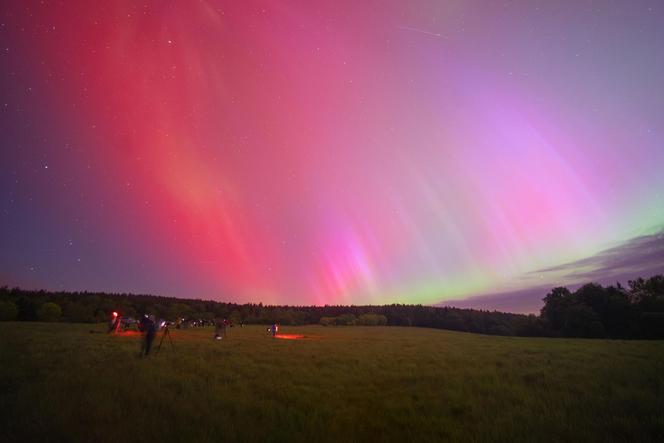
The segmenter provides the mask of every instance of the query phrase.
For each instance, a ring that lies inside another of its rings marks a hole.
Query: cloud
[[[463,300],[442,301],[439,305],[523,313],[537,313],[543,304],[542,299],[554,286],[566,286],[573,290],[585,283],[594,282],[605,285],[620,282],[624,283],[638,277],[646,278],[656,274],[664,274],[664,228],[654,234],[635,237],[617,246],[603,250],[596,254],[586,258],[530,272],[524,275],[522,280],[528,282],[537,277],[537,283],[522,289],[497,292],[480,295]]]
[[[631,279],[653,273],[664,272],[664,229],[657,233],[633,238],[618,246],[607,249],[587,258],[531,272],[530,274],[561,276],[566,284],[584,283],[588,281],[603,283],[611,282],[616,279],[622,279],[626,277]]]
[[[551,286],[536,286],[518,290],[490,293],[477,296],[462,300],[452,300],[441,302],[436,306],[449,306],[453,307],[507,312],[522,313],[538,313],[543,304],[542,300],[547,292],[551,290]]]

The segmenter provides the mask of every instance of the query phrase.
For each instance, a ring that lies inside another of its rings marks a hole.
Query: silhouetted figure
[[[119,330],[121,322],[122,317],[116,312],[114,311],[112,314],[111,321],[110,319],[108,333],[117,333]]]
[[[147,356],[151,350],[152,344],[156,335],[157,327],[155,319],[153,315],[150,316],[144,315],[141,321],[141,328],[143,332],[144,330],[145,337],[141,351],[141,354]]]
[[[214,338],[219,340],[220,339],[225,338],[226,334],[226,328],[228,323],[226,319],[217,318],[215,321],[215,334]]]

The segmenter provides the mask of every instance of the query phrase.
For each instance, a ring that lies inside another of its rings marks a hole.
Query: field
[[[272,339],[260,325],[231,329],[226,340],[212,341],[212,329],[172,330],[174,349],[165,340],[161,352],[139,359],[139,335],[106,336],[103,325],[47,323],[0,323],[0,441],[78,441],[85,442],[158,441],[437,441],[445,440],[476,441],[655,441],[664,439],[664,342],[513,338],[486,336],[418,328],[378,327],[287,327],[281,332],[306,336],[297,340]]]

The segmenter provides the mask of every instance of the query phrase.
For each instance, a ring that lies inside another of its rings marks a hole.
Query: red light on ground
[[[118,315],[118,313],[114,311],[112,314],[113,317],[117,317]]]
[[[275,338],[291,340],[293,340],[302,339],[306,337],[304,335],[294,334],[278,334],[274,335]]]

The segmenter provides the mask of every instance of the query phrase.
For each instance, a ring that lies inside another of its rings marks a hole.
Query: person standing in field
[[[112,314],[111,321],[110,319],[108,333],[112,333],[111,332],[115,333],[119,332],[120,326],[122,321],[122,317],[118,314],[115,310]]]
[[[141,351],[141,355],[148,356],[151,349],[152,344],[156,335],[156,323],[155,319],[153,315],[144,315],[141,321],[141,328],[145,336],[142,347]]]
[[[219,318],[215,318],[214,323],[215,328],[214,337],[215,340],[221,339],[220,330],[221,332],[221,319]]]
[[[140,318],[138,324],[138,328],[142,336],[140,343],[140,349],[139,356],[143,356],[145,352],[146,344],[146,334],[147,332],[149,319],[147,314],[143,314]]]

